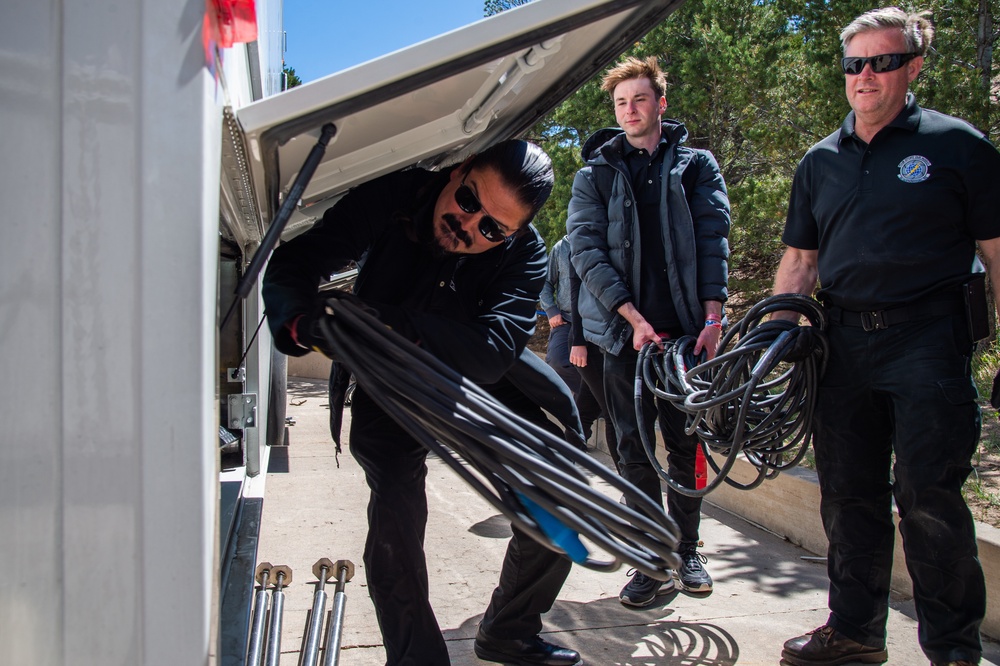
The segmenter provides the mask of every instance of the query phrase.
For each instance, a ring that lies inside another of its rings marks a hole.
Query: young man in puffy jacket
[[[637,354],[646,343],[660,344],[662,337],[696,336],[695,352],[714,357],[721,336],[723,305],[727,298],[730,210],[726,187],[712,153],[683,146],[688,131],[678,121],[664,120],[666,80],[654,56],[644,60],[628,58],[607,72],[602,88],[610,94],[620,129],[601,129],[586,141],[582,154],[587,165],[575,175],[567,225],[572,249],[572,262],[586,288],[580,290],[579,309],[585,337],[603,350],[606,399],[618,436],[618,472],[662,506],[660,477],[647,457],[638,428],[633,392]],[[658,419],[667,451],[668,475],[685,487],[694,488],[697,439],[684,433],[685,415],[666,401],[657,400],[646,390],[642,403],[644,429],[650,441],[654,440],[653,418]],[[693,592],[709,592],[713,581],[702,565],[707,559],[698,552],[701,499],[685,496],[670,489],[667,493],[668,512],[680,529],[682,566],[675,574],[680,587]],[[623,604],[643,608],[674,587],[673,580],[662,583],[636,571],[619,596]]]

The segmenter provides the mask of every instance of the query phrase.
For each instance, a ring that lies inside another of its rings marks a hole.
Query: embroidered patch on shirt
[[[899,170],[898,178],[903,181],[909,183],[917,183],[925,180],[929,178],[929,171],[930,161],[925,157],[918,155],[913,155],[906,158],[898,164]]]

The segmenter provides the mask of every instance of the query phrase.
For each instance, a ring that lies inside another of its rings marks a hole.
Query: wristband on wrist
[[[719,320],[711,319],[706,319],[704,326],[707,327],[715,327],[721,329],[722,325]]]

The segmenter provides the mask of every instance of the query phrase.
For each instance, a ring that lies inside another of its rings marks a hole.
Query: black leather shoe
[[[474,644],[475,655],[483,660],[500,663],[510,666],[583,666],[583,661],[577,651],[551,644],[543,640],[538,635],[525,639],[498,639],[490,637],[480,630],[477,634]]]
[[[786,641],[782,653],[782,660],[794,666],[834,666],[855,662],[870,664],[880,664],[887,661],[887,651],[883,648],[870,647],[857,642],[836,631],[832,627],[825,625],[803,635]]]

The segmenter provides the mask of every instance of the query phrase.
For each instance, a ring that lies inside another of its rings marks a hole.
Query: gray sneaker
[[[620,601],[624,605],[635,607],[646,607],[653,603],[659,594],[665,594],[676,589],[672,578],[665,581],[656,580],[634,569],[630,569],[628,575],[632,578],[622,590],[619,596]]]
[[[682,563],[680,568],[673,573],[682,588],[689,592],[710,592],[713,588],[712,579],[702,565],[708,561],[706,557],[698,552],[693,546],[678,553]]]

